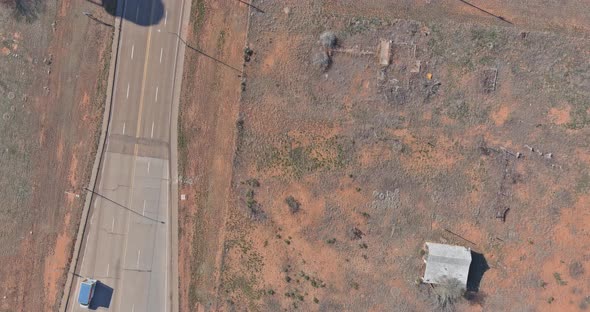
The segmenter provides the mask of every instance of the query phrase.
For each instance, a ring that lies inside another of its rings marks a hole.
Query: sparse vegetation
[[[569,273],[572,278],[578,278],[584,275],[585,271],[583,266],[580,262],[574,261],[576,262],[572,262],[569,266]]]
[[[567,284],[567,282],[563,280],[560,273],[556,272],[555,273],[554,271],[553,276],[558,284],[562,286],[568,285]]]
[[[285,201],[287,204],[291,213],[294,214],[298,212],[300,208],[300,203],[292,196],[288,196],[285,200]]]
[[[446,308],[452,306],[462,298],[465,294],[465,290],[461,284],[461,282],[455,279],[450,279],[444,283],[438,284],[433,288],[433,292],[436,298],[436,300],[440,308]]]

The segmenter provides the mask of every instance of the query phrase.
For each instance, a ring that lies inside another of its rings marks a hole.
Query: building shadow
[[[121,17],[127,21],[134,23],[141,26],[148,26],[157,24],[165,17],[165,8],[162,0],[85,0],[103,8],[109,15]]]
[[[94,295],[90,304],[89,309],[93,310],[97,310],[99,308],[104,308],[108,309],[111,303],[113,295],[113,289],[107,285],[99,281],[96,285]]]
[[[471,251],[472,260],[471,263],[467,283],[467,291],[472,292],[478,292],[483,276],[488,269],[489,271],[489,267],[484,255],[473,251]]]

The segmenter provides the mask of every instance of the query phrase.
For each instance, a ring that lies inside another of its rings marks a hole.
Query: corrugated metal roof
[[[457,246],[433,243],[426,243],[428,250],[426,261],[426,269],[423,279],[424,283],[442,284],[451,279],[457,279],[466,288],[470,264],[471,264],[471,253],[470,249],[462,246]]]

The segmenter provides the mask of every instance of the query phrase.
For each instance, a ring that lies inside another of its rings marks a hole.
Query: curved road
[[[176,116],[184,47],[175,33],[180,33],[182,24],[188,17],[184,0],[123,0],[121,29],[114,83],[112,108],[106,143],[98,179],[98,185],[90,209],[75,276],[71,287],[66,311],[84,311],[77,302],[80,281],[86,276],[101,281],[90,309],[114,311],[152,311],[157,312],[177,310],[177,269],[175,263],[177,248],[174,244],[177,233],[176,220],[176,164],[169,161],[176,158]]]

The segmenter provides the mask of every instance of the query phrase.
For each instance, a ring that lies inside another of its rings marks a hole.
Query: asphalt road
[[[123,4],[123,15],[114,84],[112,108],[106,147],[98,177],[99,184],[89,211],[89,217],[78,263],[79,270],[70,290],[70,299],[65,311],[84,311],[77,302],[80,281],[84,276],[100,280],[90,309],[114,311],[176,311],[174,296],[177,283],[173,274],[173,262],[172,245],[177,234],[176,222],[170,218],[171,205],[176,205],[176,195],[171,198],[172,177],[171,157],[176,151],[170,139],[176,136],[173,105],[178,99],[178,88],[177,73],[182,71],[182,62],[178,63],[180,42],[174,33],[179,33],[183,16],[183,0],[126,0]]]

